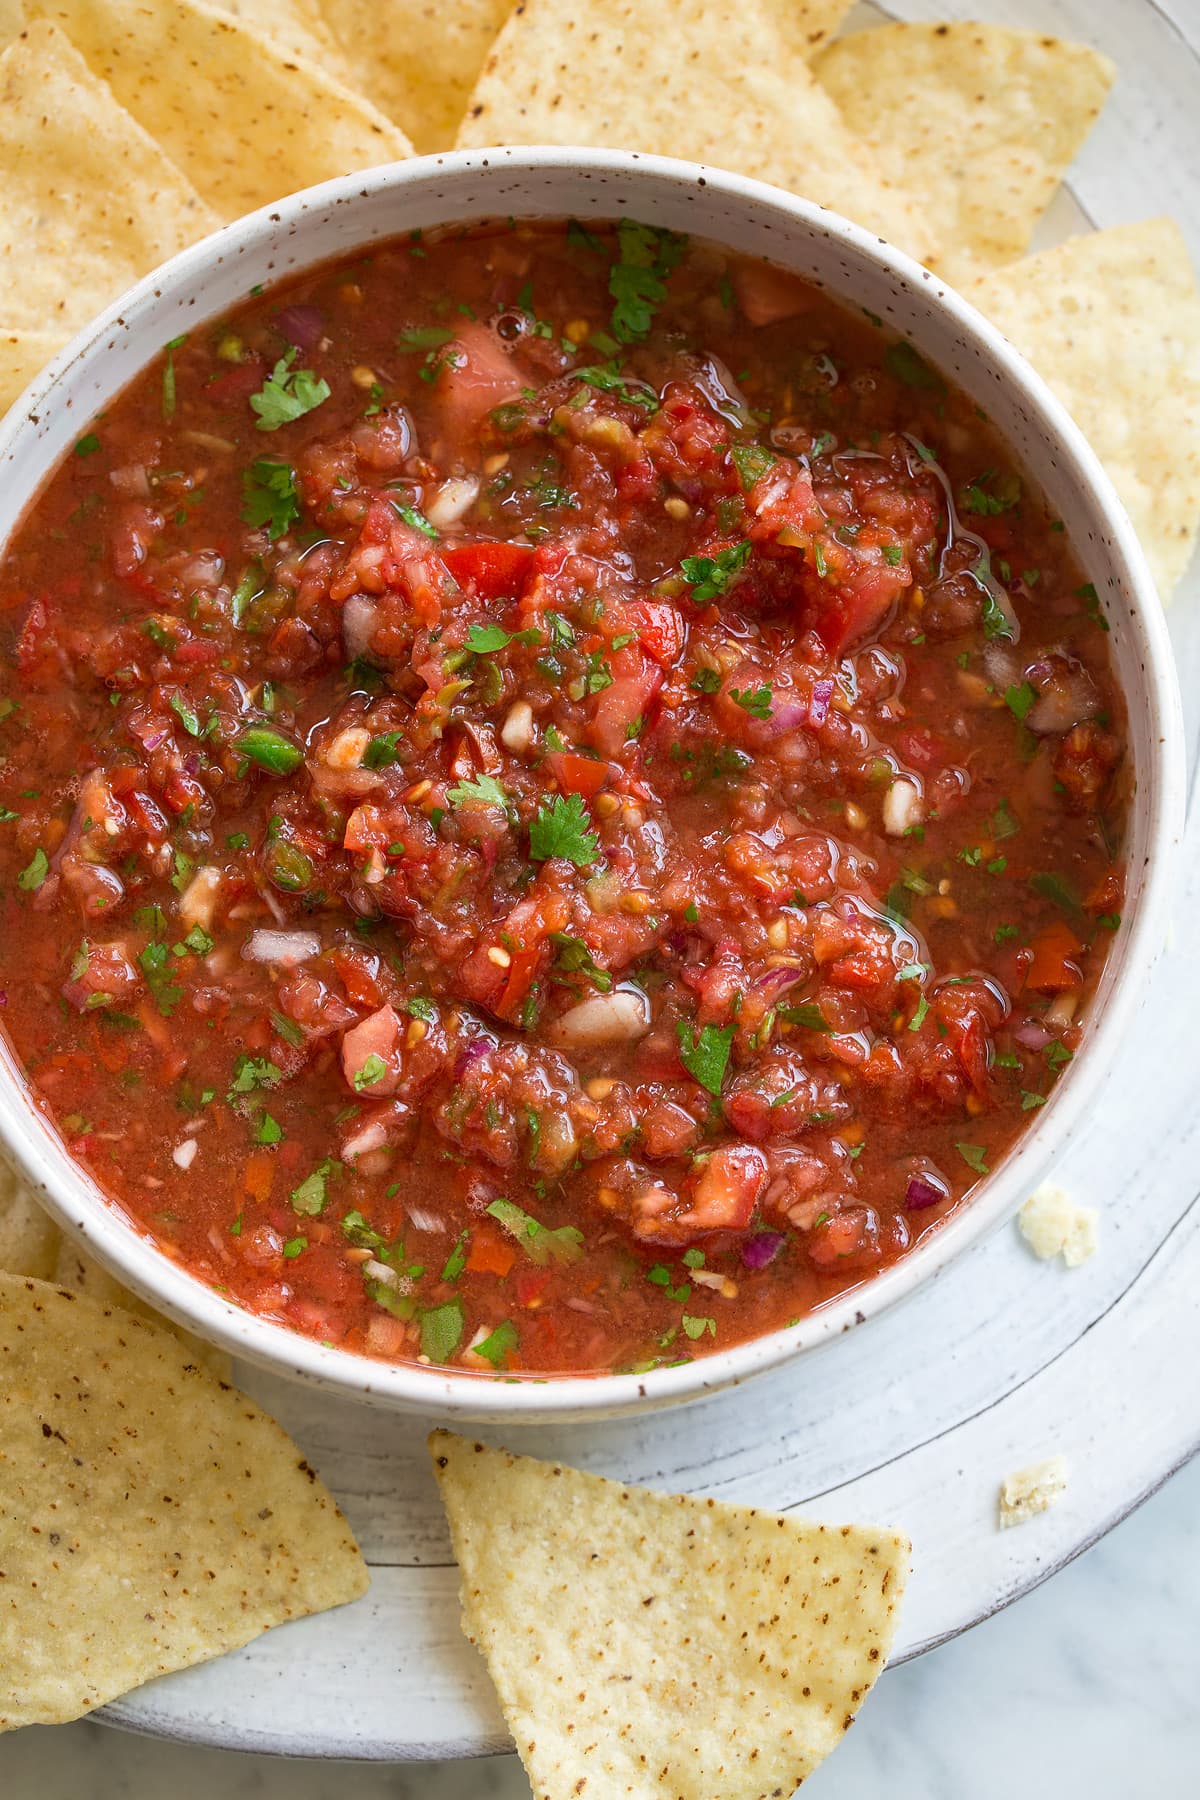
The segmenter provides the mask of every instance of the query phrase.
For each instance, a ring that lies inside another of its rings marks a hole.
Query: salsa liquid
[[[177,342],[91,426],[28,513],[0,566],[0,1017],[40,1102],[103,1191],[172,1257],[247,1308],[338,1346],[504,1374],[646,1368],[702,1355],[791,1321],[865,1281],[937,1227],[1009,1148],[1067,1063],[1119,917],[1127,765],[1102,611],[1063,534],[978,410],[905,344],[780,271],[625,220],[611,229],[527,226],[398,241],[265,294]]]

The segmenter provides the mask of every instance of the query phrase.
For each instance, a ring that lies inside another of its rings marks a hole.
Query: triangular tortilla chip
[[[11,330],[58,331],[60,343],[149,269],[214,228],[218,221],[183,176],[95,76],[61,30],[38,21],[0,55],[0,315]]]
[[[315,182],[411,155],[411,144],[398,127],[315,66],[282,54],[258,32],[191,0],[156,0],[155,4],[128,4],[128,0],[26,0],[26,12],[57,20],[122,106],[148,131],[223,219],[231,219]]]
[[[541,143],[619,147],[694,159],[773,183],[838,211],[927,261],[937,247],[935,236],[902,189],[891,186],[794,47],[799,41],[795,0],[668,0],[650,14],[635,0],[581,0],[566,9],[555,0],[527,0],[502,30],[473,93],[458,139],[460,147]]]
[[[0,326],[0,419],[33,377],[51,358],[67,339],[67,331],[36,331],[14,330],[6,326]]]
[[[1115,66],[1096,50],[1039,33],[976,23],[892,24],[848,35],[823,51],[813,65],[817,78],[837,103],[849,125],[871,149],[885,173],[913,196],[944,245],[937,266],[955,279],[1013,260],[1025,251],[1034,228],[1103,105],[1115,75]]]
[[[26,1184],[4,1160],[0,1158],[0,1270],[12,1274],[47,1279],[54,1279],[61,1240],[58,1227],[39,1204]],[[8,334],[0,334],[0,405],[3,405],[2,388],[3,347]]]
[[[353,85],[349,67],[342,58],[317,0],[211,0],[212,10],[234,19],[265,37],[286,56],[303,58],[323,69],[325,73],[346,85]]]
[[[368,1575],[352,1536],[333,1500],[285,1433],[251,1401],[198,1367],[175,1336],[118,1310],[100,1307],[43,1283],[0,1276],[0,1729],[69,1720],[159,1674],[186,1667],[242,1645],[276,1624],[352,1600],[365,1591]]]
[[[1200,296],[1184,239],[1173,220],[1161,218],[1084,235],[970,284],[963,292],[1001,329],[1055,390],[1105,465],[1139,535],[1163,599],[1167,599],[1190,560],[1200,521]]]
[[[353,85],[387,115],[403,124],[419,153],[450,149],[473,85],[501,27],[513,10],[515,0],[456,0],[449,6],[429,0],[389,0],[386,31],[379,30],[380,14],[377,0],[325,0],[324,11],[337,39],[341,56],[353,72]]]
[[[483,1653],[537,1800],[663,1796],[663,1800],[784,1800],[840,1740],[885,1660],[895,1632],[911,1547],[895,1532],[855,1526],[825,1526],[702,1498],[656,1493],[500,1451],[439,1430],[429,1440],[460,1568],[464,1628]]]
[[[122,1285],[72,1239],[61,1236],[53,1270],[49,1277],[56,1285],[81,1295],[96,1304],[111,1308],[119,1308],[175,1334],[186,1349],[190,1358],[201,1363],[219,1379],[227,1382],[232,1379],[231,1359],[224,1351],[203,1341],[159,1313]],[[36,1273],[32,1269],[15,1272]],[[0,1267],[5,1267],[1,1257]]]

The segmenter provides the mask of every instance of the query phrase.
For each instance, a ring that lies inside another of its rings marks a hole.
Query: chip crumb
[[[1011,1473],[1004,1479],[1000,1489],[998,1512],[998,1525],[1002,1529],[1021,1524],[1047,1510],[1061,1499],[1067,1488],[1067,1465],[1063,1456],[1056,1456]]]
[[[1022,1236],[1039,1259],[1048,1260],[1060,1254],[1067,1268],[1075,1268],[1092,1256],[1097,1248],[1097,1210],[1074,1203],[1064,1190],[1051,1183],[1043,1183],[1025,1201],[1018,1215],[1018,1225]]]

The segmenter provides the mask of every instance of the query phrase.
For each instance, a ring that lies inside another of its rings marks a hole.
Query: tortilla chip
[[[325,0],[324,12],[336,36],[341,57],[351,68],[353,85],[388,116],[402,123],[420,153],[450,148],[473,85],[501,27],[513,10],[514,0],[457,0],[449,7],[426,0],[390,0],[386,31],[381,33],[379,8],[374,0]]]
[[[151,134],[223,220],[234,218],[307,185],[412,154],[408,139],[389,120],[316,67],[280,53],[261,34],[190,0],[158,0],[152,5],[130,5],[127,0],[26,0],[26,11],[60,22],[96,74],[108,82],[118,102]]]
[[[173,1333],[185,1347],[191,1360],[199,1361],[220,1380],[227,1382],[232,1379],[232,1360],[224,1351],[203,1341],[155,1310],[122,1285],[72,1239],[60,1237],[54,1268],[49,1278],[58,1286],[84,1296],[96,1304],[111,1308],[119,1308]]]
[[[0,56],[0,314],[12,330],[57,331],[60,344],[147,270],[215,227],[217,221],[194,190],[92,72],[66,37],[55,26],[37,21]]]
[[[303,58],[323,69],[326,74],[348,86],[353,85],[349,67],[342,57],[317,0],[211,0],[211,10],[233,19],[264,37],[286,56]]]
[[[581,0],[566,10],[555,0],[526,0],[506,24],[481,74],[459,133],[460,147],[539,143],[622,147],[698,160],[773,183],[841,212],[927,261],[937,247],[935,236],[905,192],[889,184],[871,155],[850,130],[797,51],[796,0],[673,0],[655,10],[652,28],[638,0]]]
[[[15,401],[30,381],[51,358],[66,340],[66,331],[15,331],[6,326],[0,326],[0,418]]]
[[[911,1552],[905,1537],[859,1526],[824,1526],[701,1498],[656,1493],[486,1447],[440,1430],[429,1441],[460,1567],[464,1631],[482,1650],[536,1797],[549,1800],[572,1796],[661,1795],[675,1800],[750,1800],[791,1793],[840,1740],[883,1665],[894,1635]]]
[[[1110,60],[1091,48],[1038,33],[975,23],[891,24],[849,35],[822,52],[814,66],[817,78],[835,100],[849,125],[872,151],[886,174],[915,198],[944,245],[937,266],[957,280],[1018,258],[1104,103],[1116,72]]]
[[[1000,328],[1053,387],[1105,465],[1137,531],[1164,601],[1181,577],[1191,556],[1200,522],[1200,296],[1183,237],[1173,220],[1161,218],[1082,236],[970,284],[962,291]]]
[[[196,1664],[244,1644],[275,1624],[350,1601],[366,1591],[367,1573],[352,1535],[333,1500],[285,1433],[251,1401],[198,1367],[174,1335],[39,1282],[0,1277],[0,1729],[69,1720],[162,1673]]]
[[[14,1275],[53,1280],[61,1241],[58,1227],[41,1206],[25,1182],[4,1160],[0,1158],[0,1270]]]

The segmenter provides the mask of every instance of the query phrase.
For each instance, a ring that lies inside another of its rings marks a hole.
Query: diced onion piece
[[[361,766],[365,752],[371,740],[371,734],[366,728],[359,726],[345,729],[338,733],[326,749],[324,759],[328,767],[342,771],[356,769]]]
[[[638,988],[629,984],[608,994],[592,996],[571,1009],[554,1022],[547,1034],[551,1042],[569,1050],[585,1050],[634,1040],[644,1035],[650,1024],[650,1009],[647,996]]]
[[[347,659],[352,662],[367,657],[377,622],[377,602],[363,594],[357,593],[350,596],[343,606],[341,624],[343,643]]]
[[[476,477],[452,477],[441,484],[425,507],[425,516],[436,529],[442,530],[458,522],[476,501],[480,488],[480,480]]]
[[[399,1273],[389,1265],[372,1258],[368,1260],[362,1265],[364,1273],[372,1279],[398,1291],[402,1290],[405,1284]]]
[[[923,812],[921,793],[912,781],[902,778],[892,782],[884,797],[882,812],[884,828],[889,835],[901,836],[921,820]]]
[[[307,931],[274,930],[267,928],[258,928],[252,932],[242,949],[242,958],[252,962],[274,964],[283,967],[295,967],[319,955],[322,947],[318,933]]]
[[[179,903],[179,911],[182,922],[188,929],[197,926],[211,934],[223,875],[219,868],[209,865],[202,865],[195,873],[181,897]]]
[[[406,1210],[408,1218],[415,1229],[425,1232],[442,1232],[445,1228],[444,1220],[437,1214],[427,1209],[412,1205],[408,1205]]]
[[[189,1138],[176,1145],[172,1152],[173,1161],[181,1169],[186,1171],[194,1161],[198,1150],[198,1144],[194,1138]]]

